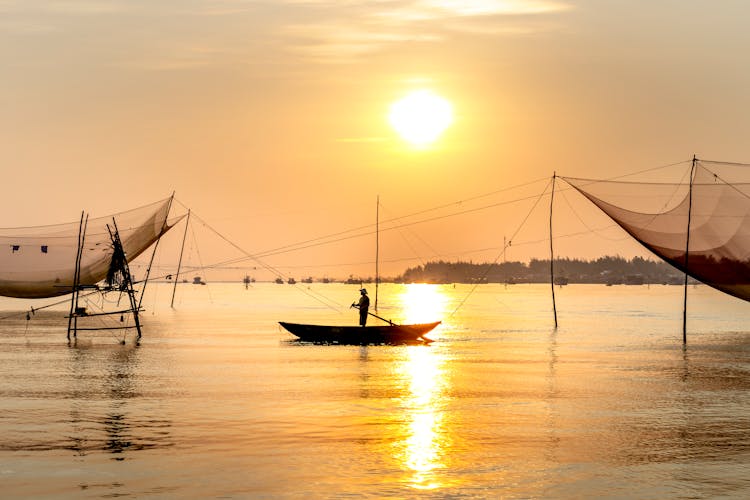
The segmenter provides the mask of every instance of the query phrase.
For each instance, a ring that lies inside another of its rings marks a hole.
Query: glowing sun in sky
[[[428,90],[418,90],[410,93],[391,105],[389,115],[390,124],[403,139],[417,147],[424,147],[434,142],[453,123],[453,113],[451,103],[444,98]]]

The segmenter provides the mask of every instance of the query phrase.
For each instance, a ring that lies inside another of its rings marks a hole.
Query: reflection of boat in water
[[[280,325],[303,341],[311,342],[349,344],[389,344],[412,343],[428,343],[433,341],[422,336],[435,328],[441,321],[432,323],[403,325],[352,326],[337,326],[315,325],[280,322]]]

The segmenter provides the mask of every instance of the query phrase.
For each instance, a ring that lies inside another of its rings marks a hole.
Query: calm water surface
[[[662,286],[615,287],[572,285],[556,289],[560,328],[554,329],[549,285],[482,285],[466,298],[471,286],[382,285],[379,314],[398,322],[443,319],[429,346],[328,346],[299,344],[276,324],[280,320],[327,324],[356,324],[356,311],[346,308],[358,295],[356,286],[326,285],[226,284],[180,287],[175,309],[169,308],[170,286],[150,286],[144,301],[144,338],[139,346],[120,333],[83,332],[71,347],[65,339],[65,306],[37,312],[29,322],[17,313],[30,305],[29,301],[0,300],[0,483],[3,497],[67,497],[392,498],[551,497],[668,498],[750,498],[750,305],[702,287],[689,288],[688,347],[682,348],[682,288]],[[313,298],[316,293],[340,306],[334,311]]]

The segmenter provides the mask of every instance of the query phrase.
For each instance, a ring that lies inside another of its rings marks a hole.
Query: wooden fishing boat
[[[284,322],[278,322],[281,326],[305,342],[335,344],[353,344],[357,345],[374,344],[425,344],[433,341],[423,336],[442,322],[438,321],[430,323],[403,325],[399,325],[368,310],[367,314],[387,323],[387,325],[365,326],[336,326],[303,324]],[[375,309],[377,312],[378,300],[379,271],[378,266],[378,227],[379,216],[376,210],[376,250],[375,261],[376,265],[375,292]],[[356,283],[362,285],[362,280],[356,281],[351,275],[346,284]],[[379,210],[379,196],[376,204]],[[358,307],[355,303],[350,307]]]
[[[433,341],[423,336],[435,328],[441,321],[431,323],[402,325],[355,326],[332,326],[303,324],[283,322],[279,322],[280,325],[304,342],[350,344],[360,345],[367,344],[394,344],[417,343],[428,343]]]

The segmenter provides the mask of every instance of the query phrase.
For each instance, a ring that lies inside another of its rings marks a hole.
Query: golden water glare
[[[421,346],[409,346],[407,358],[397,370],[406,384],[403,405],[406,415],[403,434],[405,438],[398,446],[398,451],[394,457],[404,469],[411,471],[409,482],[414,489],[434,490],[445,486],[436,471],[447,467],[443,460],[446,455],[449,442],[444,420],[448,380],[443,356],[439,351]],[[405,323],[416,323],[433,321],[442,315],[446,299],[435,285],[412,284],[407,286],[400,299],[406,315]]]
[[[448,299],[446,295],[442,293],[439,285],[427,284],[407,284],[405,290],[398,298],[405,316],[403,323],[424,323],[436,321],[443,317]]]

